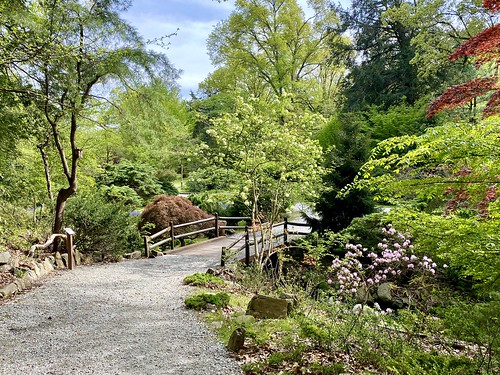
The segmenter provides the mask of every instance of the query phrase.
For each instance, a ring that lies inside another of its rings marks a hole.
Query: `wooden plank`
[[[211,217],[211,218],[202,219],[197,221],[180,224],[175,225],[173,226],[175,229],[185,227],[187,226],[199,224],[215,220],[215,217]]]
[[[159,237],[166,233],[170,231],[170,227],[166,227],[168,228],[165,228],[158,232],[150,236],[149,238],[152,239]]]
[[[214,227],[210,227],[212,228],[208,228],[195,231],[187,233],[176,235],[175,238],[178,239],[186,237],[197,234],[203,233],[205,232],[212,231],[216,228]]]
[[[149,249],[153,249],[154,248],[162,245],[166,243],[171,241],[171,237],[167,238],[163,240],[156,243],[150,245],[149,248]]]

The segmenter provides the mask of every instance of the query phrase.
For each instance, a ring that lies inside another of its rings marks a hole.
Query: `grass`
[[[268,294],[273,294],[273,283],[250,267],[237,270],[234,274],[240,288],[232,290],[227,308],[205,313],[205,317],[212,327],[216,327],[219,338],[224,342],[228,342],[230,335],[236,328],[244,327],[246,331],[245,347],[236,355],[247,374],[341,374],[345,373],[426,375],[449,374],[499,374],[498,352],[499,326],[492,324],[500,312],[496,311],[498,306],[494,303],[473,311],[460,305],[463,313],[456,312],[446,315],[407,309],[391,314],[382,314],[372,310],[360,313],[353,309],[354,301],[337,301],[331,293],[312,297],[306,292],[301,293],[297,285],[280,285],[280,289],[296,291],[299,305],[287,319],[257,320],[246,317],[245,312],[252,293],[258,292]],[[470,339],[469,350],[457,351],[453,343],[459,338],[458,333]],[[202,286],[211,285],[207,276],[202,274],[191,277]],[[473,337],[481,337],[480,342],[486,343],[490,340],[490,347],[473,346]],[[227,285],[217,284],[215,288],[227,290]],[[458,332],[451,336],[455,327]],[[489,355],[488,348],[494,349]]]

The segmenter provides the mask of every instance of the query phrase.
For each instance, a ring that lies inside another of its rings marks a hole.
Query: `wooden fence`
[[[216,213],[214,217],[203,219],[197,221],[178,224],[174,225],[172,221],[169,226],[150,236],[144,236],[144,247],[146,256],[149,257],[152,249],[165,244],[169,244],[171,249],[174,249],[175,245],[175,240],[195,235],[212,231],[214,232],[216,237],[220,236],[221,232],[226,229],[243,229],[247,226],[229,225],[224,225],[229,221],[245,221],[248,223],[252,219],[249,217],[220,217]],[[208,223],[213,221],[214,222],[213,226],[186,233],[182,233],[176,234],[176,229]],[[156,242],[151,242],[156,239],[159,239],[164,236],[169,236]]]
[[[243,235],[228,246],[222,248],[221,259],[221,266],[224,266],[227,258],[231,257],[230,253],[237,256],[244,250],[244,261],[247,266],[249,265],[252,257],[250,249],[256,244],[250,241],[256,236],[252,235],[257,232],[262,231],[270,224],[264,223],[260,228],[256,228],[245,226],[245,231]],[[288,245],[291,236],[303,236],[308,235],[311,231],[302,231],[293,229],[290,227],[305,227],[310,228],[309,224],[298,222],[290,222],[286,217],[283,222],[276,223],[273,225],[271,230],[273,234],[272,239],[273,240],[272,249],[276,248],[283,245]],[[261,244],[264,239],[262,236],[257,239],[257,245]],[[282,226],[282,230],[275,232],[276,229],[281,229]]]

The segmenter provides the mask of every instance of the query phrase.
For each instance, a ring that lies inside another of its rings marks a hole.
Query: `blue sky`
[[[218,22],[227,18],[233,8],[233,1],[219,3],[214,0],[133,0],[132,7],[122,16],[135,27],[146,40],[160,37],[177,31],[177,35],[170,38],[170,46],[166,50],[159,47],[154,48],[165,53],[176,68],[183,71],[182,75],[178,82],[181,87],[181,93],[183,97],[187,97],[190,91],[196,91],[199,83],[204,80],[213,69],[206,50],[206,41],[213,28]],[[306,0],[298,0],[305,10]]]

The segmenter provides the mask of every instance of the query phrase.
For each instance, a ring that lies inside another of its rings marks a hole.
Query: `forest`
[[[285,289],[299,293],[302,307],[288,327],[267,327],[271,332],[292,331],[280,339],[281,353],[244,366],[247,373],[376,374],[500,374],[500,202],[497,187],[500,181],[500,0],[353,0],[348,8],[329,0],[309,0],[308,16],[295,0],[236,0],[234,11],[212,29],[206,44],[214,69],[186,99],[181,97],[178,81],[181,67],[175,67],[121,17],[131,5],[127,0],[0,0],[0,251],[28,255],[29,248],[70,226],[76,232],[75,245],[89,262],[115,261],[129,251],[141,249],[146,228],[139,226],[142,210],[155,196],[188,193],[188,199],[208,214],[251,217],[253,226],[284,219],[297,204],[311,209],[301,213],[314,232],[282,253],[285,269],[268,275],[262,263],[239,280],[258,292]],[[275,338],[260,325],[253,338],[260,345]],[[383,284],[397,297],[372,299]],[[64,244],[55,242],[53,252]]]

